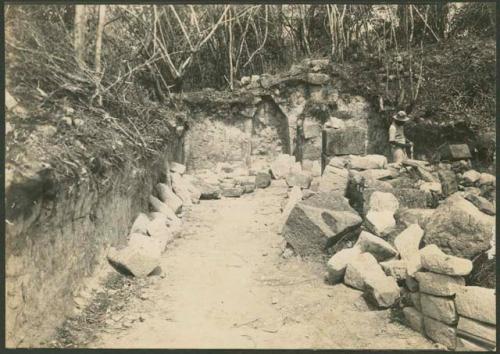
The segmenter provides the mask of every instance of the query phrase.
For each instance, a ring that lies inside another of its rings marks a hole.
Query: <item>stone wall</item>
[[[219,162],[240,163],[249,167],[257,160],[272,161],[276,156],[282,153],[294,155],[297,161],[321,161],[323,146],[323,130],[327,140],[326,153],[331,156],[353,154],[377,153],[386,155],[389,151],[387,140],[388,123],[377,113],[366,99],[347,90],[343,84],[342,79],[333,73],[332,64],[325,60],[306,60],[292,67],[289,72],[276,75],[254,76],[240,80],[243,86],[230,93],[207,90],[185,94],[178,98],[188,105],[191,124],[186,137],[186,163],[189,170],[214,168]]]
[[[141,169],[127,168],[125,172],[112,174],[105,188],[94,183],[69,181],[55,186],[57,191],[50,196],[46,187],[51,181],[34,178],[8,186],[6,194],[7,205],[11,206],[22,198],[33,206],[19,210],[8,207],[6,215],[6,309],[6,346],[11,347],[23,347],[38,346],[41,341],[52,335],[54,330],[75,308],[73,297],[78,294],[85,280],[94,275],[106,262],[106,254],[109,247],[123,244],[126,240],[131,222],[139,212],[147,208],[147,195],[144,190],[151,190],[161,177],[166,167],[163,162],[173,160],[179,153],[172,147],[158,161],[149,163]],[[41,194],[33,194],[36,185],[41,186]]]

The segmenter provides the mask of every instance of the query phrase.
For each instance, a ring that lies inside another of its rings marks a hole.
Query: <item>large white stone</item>
[[[475,286],[467,286],[459,288],[456,294],[455,301],[458,313],[462,316],[465,316],[480,321],[491,324],[496,325],[496,304],[495,289],[491,289]]]
[[[420,250],[421,262],[423,268],[436,273],[448,275],[461,276],[467,276],[471,271],[473,266],[471,260],[448,255],[444,253],[435,245],[429,245]]]
[[[372,254],[378,262],[386,260],[394,257],[397,255],[397,251],[387,242],[379,237],[365,231],[362,231],[355,245],[363,252],[367,252]]]
[[[394,243],[395,247],[399,253],[401,258],[406,261],[408,275],[412,275],[416,272],[421,269],[421,263],[419,249],[419,245],[425,232],[417,224],[413,224],[408,227],[401,233],[395,238]]]
[[[361,254],[361,250],[356,246],[351,248],[343,249],[335,254],[331,257],[327,264],[327,268],[329,277],[329,281],[333,284],[337,283],[342,282],[348,262],[352,260],[360,254]]]

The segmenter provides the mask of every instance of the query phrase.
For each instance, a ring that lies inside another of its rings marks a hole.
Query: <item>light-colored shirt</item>
[[[392,123],[389,129],[389,142],[394,142],[404,144],[406,143],[406,139],[404,133],[404,129],[403,125],[398,125],[394,123]]]

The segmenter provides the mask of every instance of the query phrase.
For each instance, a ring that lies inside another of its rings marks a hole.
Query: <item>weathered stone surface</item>
[[[385,169],[387,165],[387,158],[382,155],[364,155],[366,156],[349,155],[347,159],[348,167],[349,169],[360,170],[383,169]]]
[[[367,210],[377,212],[383,212],[385,211],[394,213],[399,207],[399,202],[393,194],[385,192],[376,191],[372,193],[368,203]]]
[[[430,203],[430,199],[431,195],[427,192],[418,189],[410,188],[394,188],[391,192],[398,200],[400,207],[411,208],[427,208]]]
[[[405,280],[405,284],[408,289],[412,292],[416,292],[419,290],[419,286],[418,283],[415,278],[411,276],[407,276]]]
[[[150,237],[140,234],[131,234],[128,245],[119,251],[112,247],[109,251],[107,258],[114,267],[124,268],[137,277],[144,277],[150,274],[160,263],[161,249],[161,242]]]
[[[292,172],[287,174],[286,177],[286,181],[288,185],[288,186],[292,187],[297,186],[301,188],[305,189],[309,188],[312,181],[312,177],[310,173],[305,171],[303,172]]]
[[[455,301],[458,313],[462,316],[495,325],[496,323],[496,306],[495,289],[491,289],[474,286],[466,286],[459,289],[456,294]]]
[[[465,196],[465,199],[469,201],[476,206],[479,210],[488,215],[492,216],[496,214],[496,208],[494,204],[490,202],[485,198],[474,194],[470,193]]]
[[[380,180],[389,179],[394,177],[394,173],[391,170],[387,169],[369,169],[359,172],[360,176],[366,180]]]
[[[421,313],[421,305],[420,296],[421,296],[419,292],[413,292],[411,293],[410,294],[410,298],[412,303],[416,310],[420,311]]]
[[[172,188],[174,192],[182,201],[183,205],[184,205],[188,206],[193,204],[191,194],[189,190],[186,182],[179,173],[173,173],[171,174],[172,184]]]
[[[271,164],[271,174],[274,179],[278,179],[285,178],[290,171],[295,162],[295,157],[287,154],[279,154],[276,158]]]
[[[496,347],[496,326],[489,325],[484,323],[473,320],[466,317],[460,317],[458,323],[457,329],[457,333],[460,337],[462,335],[467,337],[471,337],[475,339],[479,339],[481,342],[485,342],[491,345],[491,347]]]
[[[436,273],[455,276],[466,276],[472,271],[472,263],[470,260],[448,255],[441,251],[438,246],[431,244],[420,250],[421,262],[423,268]]]
[[[492,230],[495,224],[495,218],[480,211],[471,203],[462,197],[458,193],[451,196],[442,204],[436,209],[431,219],[426,226],[424,240],[428,244],[436,244],[445,252],[454,255],[471,259],[490,248],[490,242],[493,235]]]
[[[379,237],[365,231],[362,231],[355,245],[363,252],[367,252],[372,254],[378,262],[380,262],[391,258],[397,255],[397,251],[387,242]]]
[[[469,148],[467,144],[450,144],[442,147],[439,151],[441,160],[451,160],[449,161],[464,160],[471,159],[471,154]]]
[[[186,166],[180,163],[175,162],[171,162],[170,165],[170,171],[174,173],[178,173],[181,175],[183,175],[184,174],[186,170]]]
[[[256,178],[255,183],[257,188],[267,188],[271,183],[271,175],[267,172],[263,171],[256,173]]]
[[[478,182],[480,186],[487,185],[496,185],[496,177],[493,175],[486,173],[481,173],[481,175]]]
[[[349,173],[347,169],[343,168],[333,167],[335,166],[327,165],[320,180],[319,189],[320,192],[324,192],[335,191],[344,194],[346,193],[347,186]]]
[[[288,198],[286,199],[286,203],[283,209],[281,217],[281,224],[282,226],[280,232],[284,231],[282,230],[290,214],[290,213],[297,203],[302,200],[303,195],[300,187],[296,186],[292,188],[292,189],[288,194]]]
[[[199,185],[204,185],[203,181],[195,176],[194,175],[184,174],[182,177],[182,182],[185,186],[190,195],[192,203],[194,204],[198,204],[201,196],[201,190],[196,186]]]
[[[450,325],[454,325],[458,320],[458,316],[455,307],[454,301],[448,298],[435,296],[423,293],[421,293],[420,302],[421,300],[422,313],[427,316],[435,319],[439,321]]]
[[[424,167],[422,166],[416,165],[415,168],[418,174],[421,179],[427,182],[438,182],[438,178],[437,178],[429,171]]]
[[[159,183],[155,186],[159,199],[169,207],[175,213],[179,213],[182,209],[183,202],[172,190],[168,185]]]
[[[334,197],[330,199],[331,194],[318,193],[306,200],[297,203],[290,213],[283,230],[284,237],[292,246],[299,255],[316,255],[323,254],[327,247],[332,245],[347,233],[359,227],[362,221],[361,217],[348,205],[344,198]]]
[[[384,271],[386,275],[390,276],[396,279],[397,280],[402,280],[406,279],[407,275],[407,264],[405,260],[400,260],[395,259],[387,261],[383,262],[380,262],[380,265]]]
[[[467,170],[463,175],[463,179],[468,185],[472,185],[476,183],[480,178],[482,174],[474,170]]]
[[[166,216],[166,218],[174,224],[180,224],[181,222],[180,220],[175,214],[166,204],[162,202],[154,196],[150,196],[149,199],[149,203],[153,211],[155,211],[161,213]]]
[[[164,219],[160,217],[156,217],[149,223],[147,232],[149,236],[160,241],[162,244],[162,251],[164,250],[166,245],[173,241],[174,238],[173,231],[169,228],[167,226]]]
[[[450,350],[454,350],[456,347],[456,340],[457,338],[456,333],[456,329],[453,327],[440,322],[428,316],[424,316],[424,326],[425,332],[427,336],[436,342],[441,344],[445,346]]]
[[[439,177],[442,187],[442,191],[444,196],[448,196],[458,191],[458,184],[456,176],[454,172],[449,170],[440,170],[438,173]]]
[[[437,182],[426,182],[422,184],[421,184],[419,188],[422,191],[429,193],[433,192],[438,194],[442,194],[442,188],[441,183]]]
[[[404,309],[403,307],[403,312],[406,322],[407,325],[414,330],[422,334],[425,334],[424,325],[424,321],[423,316],[416,308],[412,307],[405,307]]]
[[[396,222],[393,215],[393,212],[389,211],[383,211],[379,212],[370,210],[366,215],[365,220],[366,227],[372,232],[381,237],[383,237],[393,230],[396,225]]]
[[[143,213],[140,213],[136,218],[131,228],[130,232],[131,234],[136,233],[147,235],[147,228],[150,221],[147,215]]]
[[[325,150],[325,154],[330,156],[341,155],[362,155],[366,153],[367,137],[367,130],[363,128],[349,127],[344,129],[326,129],[325,132],[326,139]]]
[[[320,122],[306,118],[304,121],[303,126],[303,131],[304,137],[305,139],[309,139],[317,137],[321,137],[322,132],[322,128]]]
[[[360,247],[355,246],[354,247],[341,250],[331,257],[327,264],[327,268],[328,272],[329,280],[332,284],[334,284],[342,282],[348,262],[349,262],[361,253]]]
[[[434,213],[434,209],[416,208],[400,208],[395,214],[395,218],[398,224],[402,224],[407,227],[413,224],[418,224],[424,230],[428,222]]]
[[[419,246],[423,236],[424,232],[418,224],[413,224],[409,226],[394,239],[394,243],[395,247],[399,253],[401,258],[406,261],[407,267],[408,275],[412,275],[416,272],[421,269],[421,263],[419,250]]]
[[[390,276],[384,276],[368,277],[365,283],[365,291],[368,297],[376,303],[378,307],[385,308],[391,307],[396,302],[400,295],[400,289],[397,284],[396,279]]]
[[[360,290],[364,290],[367,278],[376,278],[378,279],[386,277],[386,276],[382,269],[377,262],[374,256],[369,253],[364,252],[358,255],[348,262],[345,272],[344,279],[344,283],[352,287]]]
[[[459,337],[457,337],[457,344],[456,351],[476,352],[487,351],[489,350],[473,342],[463,338]]]
[[[244,187],[238,186],[230,188],[223,188],[222,191],[222,195],[225,197],[239,197],[243,194],[245,190]]]
[[[451,296],[455,295],[457,291],[460,287],[465,285],[465,281],[463,277],[451,276],[429,272],[415,272],[415,277],[418,282],[420,291],[427,294],[439,296]]]

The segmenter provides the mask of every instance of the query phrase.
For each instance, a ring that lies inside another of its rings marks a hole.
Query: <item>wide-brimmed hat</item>
[[[406,113],[407,112],[401,111],[400,111],[394,115],[393,118],[394,119],[401,122],[406,122],[410,119]]]

